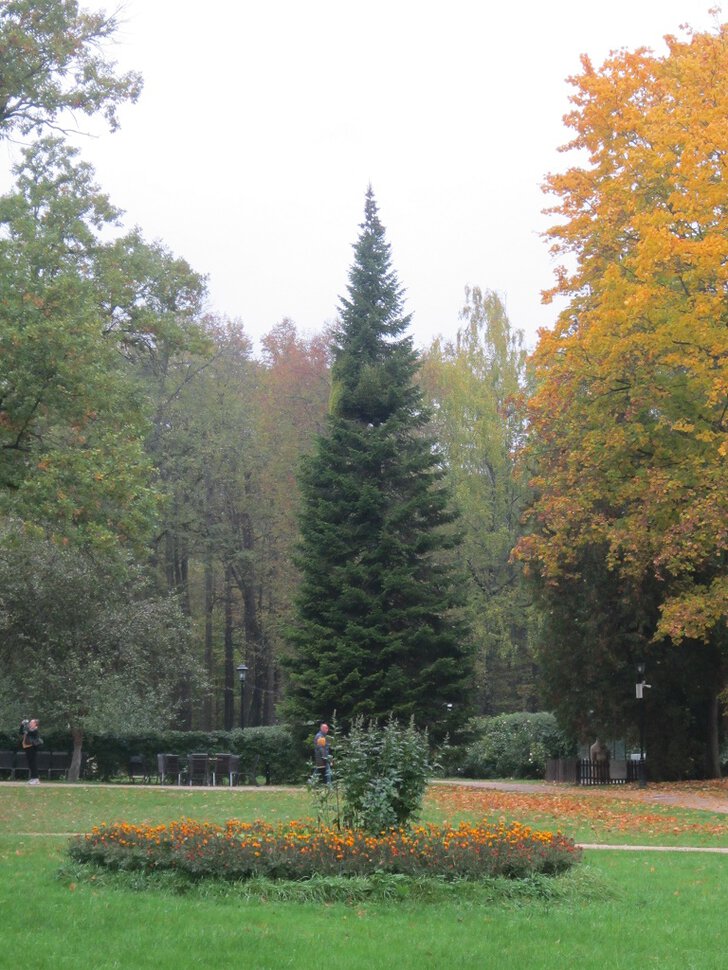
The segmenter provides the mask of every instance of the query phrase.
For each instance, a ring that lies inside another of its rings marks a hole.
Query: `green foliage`
[[[131,893],[147,892],[169,897],[190,895],[199,900],[232,900],[239,902],[333,904],[392,903],[434,906],[448,904],[458,907],[506,906],[516,908],[529,904],[583,904],[588,901],[616,899],[621,895],[619,888],[590,867],[576,866],[556,878],[538,872],[519,879],[502,876],[484,877],[478,880],[446,880],[439,876],[408,876],[398,873],[375,872],[366,876],[313,875],[306,880],[279,880],[256,876],[236,882],[213,877],[201,880],[176,871],[104,870],[91,863],[79,863],[71,860],[62,865],[58,878],[65,884],[90,884],[97,890],[102,887],[127,890]]]
[[[365,721],[364,717],[355,717],[348,735],[336,739],[334,772],[335,782],[341,789],[343,800],[343,816],[346,825],[372,832],[378,832],[393,826],[407,825],[419,816],[430,770],[427,732],[418,731],[412,719],[405,727],[391,717],[382,724],[376,720]]]
[[[0,7],[0,57],[3,67],[0,77],[0,139],[15,130],[24,135],[47,126],[60,127],[64,113],[69,119],[79,112],[89,116],[101,111],[112,130],[118,127],[117,107],[126,101],[136,101],[141,90],[141,77],[134,72],[117,76],[114,63],[100,55],[103,44],[111,41],[118,28],[117,16],[82,11],[75,0],[5,0]]]
[[[519,778],[544,778],[546,759],[566,756],[572,752],[572,745],[560,729],[553,714],[546,712],[533,713],[515,713],[487,718],[483,717],[473,719],[471,727],[477,737],[466,747],[463,762],[463,772],[467,777],[482,778],[514,777]]]
[[[173,714],[177,676],[196,667],[189,648],[189,624],[173,598],[158,593],[132,564],[120,554],[113,558],[90,555],[73,546],[54,543],[15,523],[0,529],[0,657],[6,681],[13,685],[16,712],[35,710],[45,729],[68,725],[73,732],[128,728],[133,724],[154,720],[164,725]]]
[[[0,199],[0,298],[4,312],[0,335],[0,429],[0,513],[43,526],[56,535],[111,550],[120,542],[143,547],[156,521],[160,499],[152,464],[144,448],[151,418],[147,394],[139,382],[139,362],[148,365],[153,350],[169,360],[200,340],[194,320],[205,286],[200,277],[157,245],[148,247],[136,233],[110,244],[101,240],[102,233],[117,223],[119,214],[96,183],[93,169],[57,138],[46,138],[24,150],[22,162],[15,167],[16,189]]]
[[[336,709],[346,726],[355,715],[383,717],[390,712],[405,720],[413,715],[438,738],[464,720],[472,680],[470,650],[459,610],[461,598],[457,572],[448,558],[458,541],[448,491],[428,427],[428,415],[415,379],[417,360],[410,338],[402,336],[410,320],[402,314],[402,295],[390,262],[389,248],[370,189],[350,277],[349,296],[341,300],[341,323],[335,335],[331,406],[326,433],[318,439],[316,452],[304,462],[300,478],[302,491],[301,538],[298,561],[302,575],[296,622],[290,638],[294,649],[289,659],[286,709],[289,720],[330,719]]]
[[[707,716],[715,696],[715,670],[723,667],[720,646],[685,640],[678,651],[669,642],[645,643],[657,621],[662,583],[646,580],[637,591],[606,565],[601,547],[579,555],[580,580],[542,588],[537,597],[544,618],[537,652],[545,701],[569,736],[591,743],[596,735],[624,738],[634,751],[639,749],[640,711],[634,695],[638,661],[646,661],[651,689],[645,692],[645,724],[650,776],[654,780],[712,777],[714,769],[710,755],[713,718]]]
[[[523,469],[516,469],[513,454],[524,432],[524,420],[515,402],[527,383],[522,332],[512,328],[502,301],[495,292],[466,288],[466,303],[461,313],[462,325],[453,341],[435,340],[424,356],[420,381],[434,414],[433,421],[448,477],[461,515],[460,521],[463,537],[461,556],[467,567],[466,583],[468,616],[477,653],[477,704],[480,712],[491,714],[531,708],[536,702],[536,676],[533,652],[535,617],[530,591],[523,585],[521,565],[512,561],[510,553],[521,533],[521,517],[530,496]]]

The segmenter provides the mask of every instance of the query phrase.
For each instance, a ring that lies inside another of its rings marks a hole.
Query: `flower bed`
[[[102,824],[70,844],[70,855],[77,861],[116,869],[153,871],[172,870],[194,877],[212,877],[235,880],[261,876],[274,879],[301,880],[317,875],[365,876],[376,872],[413,876],[476,879],[500,875],[520,878],[535,873],[556,874],[577,863],[581,853],[572,840],[559,833],[535,831],[518,823],[494,825],[461,823],[458,827],[421,825],[408,830],[395,829],[372,836],[357,830],[340,830],[319,827],[313,822],[297,821],[272,825],[262,821],[247,823],[231,819],[224,826],[184,819],[164,825]]]

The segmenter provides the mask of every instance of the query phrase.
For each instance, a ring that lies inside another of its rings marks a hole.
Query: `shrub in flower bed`
[[[224,826],[190,820],[182,820],[163,825],[104,824],[71,842],[70,853],[74,860],[115,869],[152,871],[173,870],[194,878],[210,877],[234,880],[262,877],[271,879],[304,880],[316,875],[366,876],[376,872],[416,877],[427,876],[473,879],[503,875],[519,878],[536,873],[555,874],[567,869],[580,859],[580,851],[571,840],[559,833],[535,831],[518,823],[494,825],[461,823],[458,827],[421,825],[408,829],[392,829],[373,836],[362,831],[319,827],[314,822],[298,821],[273,825],[260,821],[248,823],[230,819]]]

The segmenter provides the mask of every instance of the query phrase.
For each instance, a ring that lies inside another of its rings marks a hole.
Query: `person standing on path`
[[[37,749],[43,742],[38,733],[39,725],[38,720],[34,718],[29,720],[23,720],[20,727],[21,741],[21,747],[25,753],[29,769],[29,785],[38,785],[39,781],[37,767]]]
[[[330,741],[328,737],[329,726],[325,723],[321,723],[320,728],[314,739],[314,758],[316,774],[320,783],[330,784],[332,779],[331,772],[331,758]]]

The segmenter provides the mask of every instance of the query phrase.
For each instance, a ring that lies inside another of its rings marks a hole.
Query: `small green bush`
[[[334,752],[336,784],[340,786],[344,807],[344,824],[353,828],[371,832],[380,832],[394,826],[403,826],[418,817],[430,770],[427,732],[419,732],[412,719],[405,727],[392,718],[382,724],[376,720],[365,722],[364,718],[354,718],[349,734],[336,740]]]
[[[474,718],[470,724],[476,738],[466,747],[462,770],[465,777],[482,778],[510,777],[519,778],[544,778],[546,759],[567,756],[572,753],[571,745],[560,729],[553,714],[546,712],[531,713],[522,712],[491,717]]]

